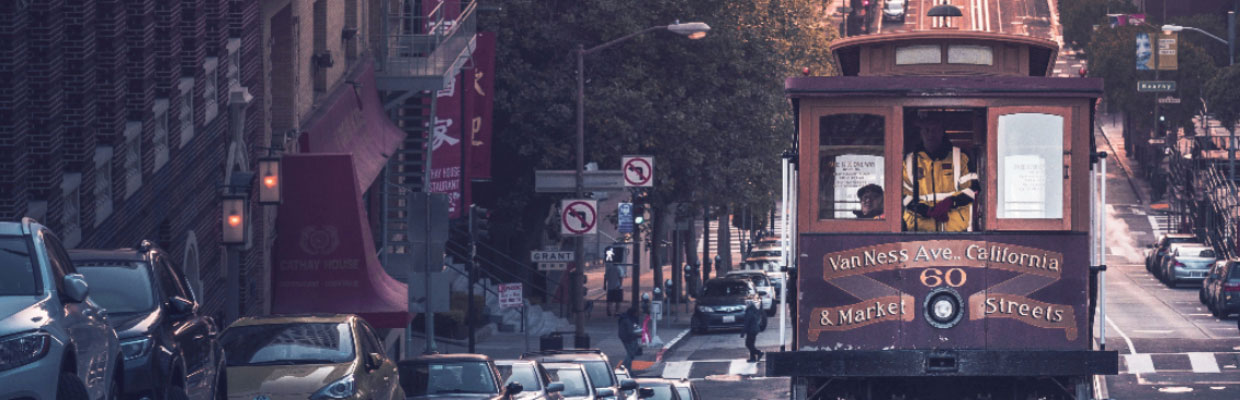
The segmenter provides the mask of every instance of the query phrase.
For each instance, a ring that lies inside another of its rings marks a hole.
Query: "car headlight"
[[[698,310],[701,312],[714,312],[716,308],[709,306],[698,306]]]
[[[310,396],[310,400],[343,399],[353,396],[356,392],[355,380],[353,375],[348,375],[323,387]]]
[[[152,346],[152,340],[148,337],[144,337],[134,339],[124,340],[120,342],[120,347],[125,360],[127,361],[136,359],[144,356],[148,354]]]
[[[736,312],[744,310],[745,306],[739,305],[733,305],[731,306],[720,306],[716,308],[717,311],[722,312]]]
[[[47,354],[51,343],[50,335],[45,332],[33,332],[0,341],[0,371],[12,369],[37,361]]]

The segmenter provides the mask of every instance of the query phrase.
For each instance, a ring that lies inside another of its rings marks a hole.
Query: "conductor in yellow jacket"
[[[940,121],[924,118],[915,122],[921,141],[920,145],[905,155],[903,162],[903,228],[908,231],[939,232],[961,232],[973,230],[972,204],[980,190],[977,174],[967,155],[946,140],[944,128]]]

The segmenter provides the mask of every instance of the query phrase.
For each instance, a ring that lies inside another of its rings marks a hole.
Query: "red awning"
[[[389,276],[379,262],[363,204],[353,157],[348,154],[288,154],[282,158],[283,200],[278,209],[277,232],[272,276],[273,286],[272,312],[276,314],[319,313],[347,313],[360,315],[377,328],[404,328],[410,320],[407,303],[407,286]]]
[[[367,60],[342,82],[324,101],[322,111],[306,124],[306,128],[299,139],[300,151],[304,153],[345,153],[353,155],[358,185],[363,191],[370,186],[399,146],[405,135],[385,114],[375,83],[373,61]]]

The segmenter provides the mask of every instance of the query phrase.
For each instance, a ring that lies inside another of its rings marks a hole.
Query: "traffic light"
[[[634,221],[635,225],[641,225],[644,221],[644,214],[645,212],[644,205],[638,204],[634,204],[633,209]]]
[[[623,246],[611,246],[613,247],[608,247],[605,253],[605,262],[611,264],[622,264],[626,263],[627,248]]]
[[[469,227],[472,240],[487,240],[489,237],[489,211],[485,208],[475,205],[470,205],[469,222]]]

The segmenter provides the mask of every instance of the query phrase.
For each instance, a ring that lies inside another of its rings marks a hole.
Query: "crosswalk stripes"
[[[1191,352],[1187,353],[1152,353],[1124,354],[1121,358],[1121,374],[1135,375],[1140,374],[1173,373],[1216,374],[1221,373],[1226,369],[1230,372],[1237,372],[1237,364],[1240,359],[1240,352]]]
[[[701,379],[716,375],[748,376],[752,377],[762,376],[765,369],[765,361],[751,362],[742,358],[736,359],[718,360],[667,361],[664,365],[661,377],[667,379],[688,379],[692,380]]]

